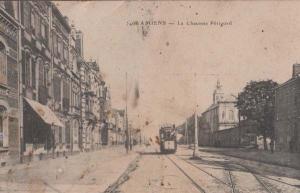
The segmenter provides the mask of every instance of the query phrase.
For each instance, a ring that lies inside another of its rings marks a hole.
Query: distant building
[[[219,81],[218,80],[216,87],[216,88],[213,94],[213,103],[206,111],[202,113],[202,116],[208,124],[210,131],[213,132],[221,130],[228,129],[234,127],[238,124],[238,109],[235,107],[236,101],[235,97],[233,95],[229,96],[225,96],[223,92],[222,87]]]
[[[300,115],[300,71],[300,64],[293,64],[293,74],[292,78],[277,87],[275,91],[275,120],[274,124],[275,128],[275,146],[276,150],[285,151],[295,151],[300,152],[300,119],[299,121]]]
[[[111,101],[110,92],[108,88],[108,87],[103,85],[103,87],[101,87],[100,104],[100,115],[102,124],[101,129],[101,139],[102,145],[109,145],[110,141],[108,140],[111,140],[110,135],[112,129],[112,125],[109,118],[109,114],[110,116],[112,112],[111,109]]]
[[[111,136],[113,139],[112,143],[117,144],[124,143],[125,141],[125,110],[123,110],[113,109],[109,120],[111,125]]]
[[[100,70],[99,65],[96,61],[88,61],[90,62],[85,62],[85,66],[84,71],[86,76],[85,83],[86,81],[84,96],[83,95],[84,103],[84,110],[83,129],[85,136],[84,144],[86,149],[95,149],[101,146],[101,141],[101,104],[100,106],[101,98],[100,100],[102,87],[104,87],[102,77],[100,74]]]

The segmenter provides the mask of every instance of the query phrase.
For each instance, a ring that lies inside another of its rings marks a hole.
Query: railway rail
[[[207,171],[203,169],[197,165],[188,160],[184,159],[177,155],[174,155],[185,162],[190,165],[197,169],[213,178],[217,181],[231,188],[231,193],[243,192],[247,192],[248,191],[243,188],[239,187],[237,187],[234,181],[234,175],[231,170],[229,166],[231,165],[235,165],[239,166],[243,168],[255,178],[255,179],[267,193],[277,193],[277,191],[274,191],[271,186],[267,184],[260,178],[265,176],[256,175],[250,168],[249,168],[241,164],[235,163],[217,164],[222,167],[223,167],[225,171],[227,171],[229,182],[226,182],[220,178]],[[292,186],[292,185],[270,178],[270,180],[278,181],[286,185]]]
[[[186,160],[186,159],[181,158],[177,155],[175,155],[175,156],[184,161],[195,168],[210,176],[216,180],[217,181],[225,185],[230,188],[231,188],[231,193],[236,193],[236,190],[235,185],[232,178],[232,174],[230,170],[228,170],[229,182],[229,183],[226,182],[219,178],[207,171],[201,168],[195,164],[191,162]]]
[[[167,158],[169,160],[174,164],[176,168],[188,178],[198,191],[202,193],[206,193],[206,192],[196,181],[181,168],[176,162],[169,157],[170,156],[165,155]]]

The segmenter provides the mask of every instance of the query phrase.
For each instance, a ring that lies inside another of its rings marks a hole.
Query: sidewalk
[[[78,193],[82,193],[86,192],[91,193],[96,192],[94,193],[104,192],[106,188],[117,180],[127,168],[130,163],[139,155],[133,151],[126,155],[125,147],[121,146],[119,147],[114,147],[92,152],[81,153],[67,158],[50,159],[31,163],[32,164],[20,164],[15,166],[0,168],[0,191],[5,192],[33,192],[37,193],[41,192]]]
[[[213,153],[217,153],[225,155],[253,161],[256,161],[269,164],[272,164],[285,167],[290,167],[296,169],[300,169],[300,155],[299,153],[277,152],[272,153],[269,151],[257,150],[253,149],[233,148],[226,148],[204,147],[199,147],[198,150],[201,151]]]

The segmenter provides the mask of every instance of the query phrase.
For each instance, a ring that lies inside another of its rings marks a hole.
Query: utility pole
[[[125,98],[126,96],[126,101],[125,114],[126,114],[125,118],[126,134],[126,140],[125,144],[126,143],[125,145],[126,149],[126,153],[128,153],[129,142],[129,138],[128,123],[128,116],[127,101],[127,73],[126,71],[126,76],[125,80],[126,78],[125,82],[126,86],[125,84],[126,89],[125,94],[126,92],[125,96],[126,94]]]
[[[198,119],[197,110],[196,108],[195,115],[195,133],[194,131],[195,135],[194,138],[195,136],[194,143],[194,148],[193,157],[197,156],[196,155],[196,151],[198,148]]]
[[[195,92],[196,90],[195,95],[196,101],[195,114],[194,112],[195,118],[195,128],[194,135],[195,133],[194,140],[194,146],[193,157],[197,156],[196,155],[196,152],[198,148],[198,105],[197,101],[198,97],[197,92],[198,88],[197,90],[197,73],[193,74],[195,75]]]

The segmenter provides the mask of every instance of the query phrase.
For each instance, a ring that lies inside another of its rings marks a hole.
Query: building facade
[[[70,114],[71,118],[70,125],[71,130],[70,131],[71,151],[79,151],[81,148],[80,143],[81,129],[80,124],[81,126],[81,102],[80,104],[81,96],[81,91],[80,86],[81,86],[79,70],[78,58],[82,57],[76,48],[76,30],[74,26],[75,25],[71,25],[71,34],[69,38],[69,61],[71,68],[70,82],[71,86],[70,97]]]
[[[202,113],[202,117],[205,119],[209,126],[211,132],[227,129],[234,127],[238,124],[238,109],[235,107],[236,103],[236,99],[232,96],[227,96],[225,97],[220,83],[218,80],[216,87],[216,88],[213,94],[213,103],[206,111]]]
[[[22,62],[20,67],[22,70],[21,80],[20,85],[22,88],[20,95],[23,97],[19,100],[22,102],[21,109],[23,112],[23,118],[21,127],[24,138],[23,140],[22,149],[23,155],[30,156],[37,152],[41,153],[44,152],[43,142],[45,141],[46,150],[54,146],[51,134],[51,126],[43,121],[38,112],[41,114],[45,114],[45,112],[52,111],[46,107],[46,104],[51,101],[53,94],[51,91],[52,85],[50,85],[51,81],[52,68],[51,55],[50,28],[50,24],[51,16],[50,12],[51,8],[51,4],[47,2],[38,3],[26,1],[27,2],[20,2],[21,12],[21,23],[24,27],[22,30],[20,45],[22,49]]]
[[[86,62],[83,55],[83,35],[81,31],[77,30],[51,1],[0,1],[0,157],[1,162],[7,162],[7,160],[31,160],[37,157],[40,159],[97,147],[101,144],[101,124],[107,120],[107,114],[110,101],[107,88],[100,74],[99,64],[95,62]]]
[[[102,93],[100,103],[100,116],[102,117],[101,120],[101,139],[102,145],[109,145],[110,143],[110,141],[109,140],[113,138],[111,136],[112,124],[110,117],[112,113],[111,104],[111,98],[110,93],[108,87],[104,85],[101,92]]]
[[[90,61],[84,63],[82,70],[85,77],[83,79],[87,82],[84,86],[85,91],[83,96],[84,110],[83,126],[84,140],[85,147],[87,150],[100,148],[101,144],[101,127],[102,119],[101,108],[101,102],[103,93],[104,89],[103,88],[105,84],[100,73],[99,64],[95,61]]]
[[[125,110],[113,109],[112,108],[112,112],[110,117],[111,129],[111,133],[112,143],[115,144],[121,144],[125,143],[125,127],[126,129],[125,122]]]
[[[293,75],[291,79],[284,83],[278,86],[275,91],[275,116],[274,120],[275,134],[275,149],[281,151],[300,152],[300,120],[299,122],[300,112],[299,110],[300,106],[300,80],[299,76],[300,68],[300,64],[294,64],[293,69]]]
[[[19,130],[20,116],[19,99],[18,95],[19,91],[19,62],[19,50],[20,52],[19,44],[20,38],[19,9],[19,5],[17,2],[9,1],[1,1],[0,4],[0,159],[1,165],[5,164],[7,160],[17,160],[20,152],[20,134]]]

